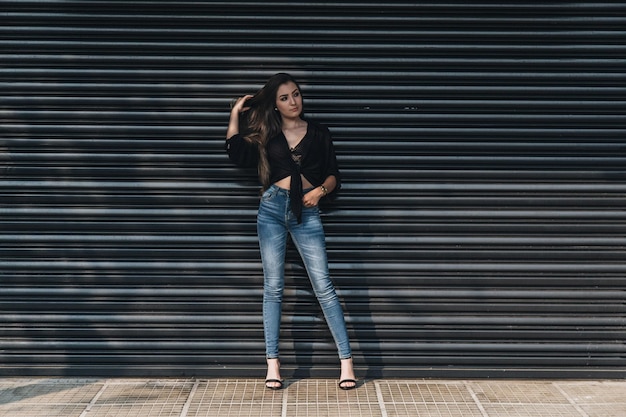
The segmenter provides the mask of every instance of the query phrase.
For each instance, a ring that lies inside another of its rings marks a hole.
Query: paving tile
[[[164,380],[111,380],[106,384],[90,407],[85,415],[91,417],[180,417],[194,384],[190,381]]]
[[[184,417],[216,416],[223,417],[238,417],[242,416],[251,417],[255,416],[264,417],[281,417],[283,400],[286,390],[274,391],[265,388],[262,380],[233,380],[221,379],[219,380],[202,380],[197,383],[191,396]]]
[[[384,417],[380,407],[374,382],[360,382],[357,389],[345,391],[339,388],[336,380],[321,380],[312,379],[296,381],[290,384],[286,392],[284,416],[295,417]]]
[[[615,382],[613,381],[581,381],[575,382],[565,381],[555,383],[563,392],[567,397],[590,417],[622,417],[626,416],[626,381]]]
[[[438,382],[432,381],[421,380],[417,381],[384,381],[376,382],[385,401],[416,403],[457,402],[455,401],[474,403],[472,395],[467,389],[464,383],[460,382]]]
[[[581,405],[580,408],[590,417],[622,417],[626,416],[626,404],[621,403],[619,404],[603,404],[585,405]]]
[[[3,380],[0,384],[0,405],[5,404],[19,402],[25,404],[31,403],[40,404],[44,403],[51,404],[88,404],[99,391],[103,385],[96,380],[45,379],[19,379],[15,380]]]
[[[496,403],[483,405],[488,417],[575,417],[584,417],[574,406],[570,405],[548,404],[540,404],[520,403],[516,404]]]
[[[435,382],[420,380],[422,381],[381,381],[376,383],[379,390],[385,417],[412,417],[416,416],[425,417],[485,417],[464,383],[460,382]]]
[[[117,404],[97,405],[90,409],[86,415],[89,417],[180,417],[183,408],[181,404],[146,403],[137,403],[133,404]]]
[[[584,411],[575,404],[571,400],[553,381],[512,381],[503,380],[499,381],[474,381],[467,385],[473,392],[488,416],[525,417],[586,417]]]
[[[364,404],[355,404],[348,406],[338,406],[326,403],[314,404],[310,404],[295,404],[287,407],[287,416],[294,417],[381,417],[382,415],[381,410],[376,406]]]
[[[118,405],[139,404],[184,404],[187,400],[193,386],[193,382],[189,381],[185,382],[173,381],[147,380],[138,382],[128,381],[130,382],[114,381],[107,383],[105,388],[97,400],[96,405],[100,406],[110,404]]]
[[[388,417],[473,417],[484,417],[480,410],[476,405],[472,404],[461,403],[457,404],[453,403],[433,403],[429,404],[423,403],[394,403],[385,405],[386,415]]]
[[[102,388],[103,384],[94,379],[85,380],[81,379],[8,379],[0,381],[0,417],[79,417],[88,406],[91,401]]]
[[[548,381],[528,382],[499,380],[501,381],[481,381],[469,383],[469,386],[475,394],[478,400],[482,403],[530,404],[557,404],[566,405],[570,404],[568,399],[552,382]]]
[[[374,383],[360,382],[358,388],[351,390],[343,390],[339,388],[336,380],[312,379],[296,381],[289,386],[289,395],[287,404],[300,403],[321,402],[335,404],[351,404],[363,402],[372,403],[377,403],[378,400]]]
[[[3,417],[80,417],[86,407],[85,405],[73,404],[68,404],[62,405],[41,403],[43,404],[20,404],[0,405],[0,416]]]
[[[575,382],[556,382],[555,385],[559,388],[573,401],[578,404],[609,404],[614,403],[626,405],[626,381],[622,382],[602,381],[579,381]],[[622,415],[626,416],[626,412]]]

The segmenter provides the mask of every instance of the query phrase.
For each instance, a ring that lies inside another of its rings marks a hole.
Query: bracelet
[[[321,191],[322,189],[323,196],[326,196],[328,194],[328,190],[323,184],[321,186],[320,184]]]

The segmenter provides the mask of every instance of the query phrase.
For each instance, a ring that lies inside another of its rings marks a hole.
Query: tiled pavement
[[[201,416],[216,417],[246,416],[277,417],[457,417],[626,417],[626,380],[581,381],[559,380],[546,381],[526,380],[372,380],[362,381],[357,390],[343,391],[338,389],[335,380],[318,379],[288,380],[284,391],[266,390],[261,380],[234,379],[88,379],[0,378],[0,417],[197,417]]]

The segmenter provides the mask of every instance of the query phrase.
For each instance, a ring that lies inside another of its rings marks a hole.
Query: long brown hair
[[[300,89],[299,85],[292,76],[286,73],[277,73],[271,77],[261,89],[250,99],[246,102],[246,106],[250,107],[245,116],[240,119],[241,123],[240,130],[244,139],[257,145],[259,150],[259,158],[258,171],[259,179],[264,190],[268,188],[270,184],[270,169],[267,156],[266,145],[269,139],[280,133],[282,129],[282,119],[279,113],[275,110],[276,102],[276,97],[278,89],[281,85],[292,82]]]

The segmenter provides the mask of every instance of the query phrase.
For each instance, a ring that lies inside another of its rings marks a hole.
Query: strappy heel
[[[265,381],[265,386],[267,389],[274,390],[279,390],[283,389],[284,385],[284,381],[283,379],[271,378],[267,378]],[[280,360],[277,358],[273,358],[271,359],[267,359],[268,361],[271,360],[276,360],[277,362],[278,372],[280,369]],[[268,364],[268,370],[269,368],[269,362]]]

